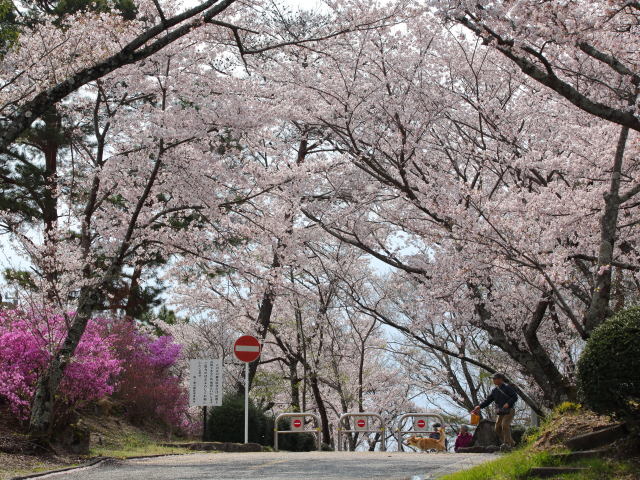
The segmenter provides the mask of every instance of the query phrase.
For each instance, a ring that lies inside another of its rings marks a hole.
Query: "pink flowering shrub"
[[[155,337],[139,332],[132,323],[122,323],[114,329],[115,346],[118,356],[122,361],[123,369],[119,377],[118,387],[114,397],[126,406],[128,418],[133,422],[140,423],[154,417],[168,425],[184,430],[189,427],[188,410],[188,391],[183,385],[180,377],[174,373],[176,363],[180,358],[181,346],[175,343],[170,336]]]
[[[30,406],[39,375],[46,368],[53,353],[61,344],[66,333],[66,323],[63,315],[44,315],[39,313],[12,310],[0,312],[0,399],[4,398],[12,412],[21,419],[28,419],[30,412]],[[60,387],[58,410],[74,408],[114,392],[115,379],[121,370],[120,362],[115,356],[109,335],[105,335],[105,319],[95,319],[90,321],[74,356],[65,371]]]
[[[132,321],[97,318],[89,322],[72,360],[65,370],[59,391],[59,402],[55,408],[58,416],[103,397],[111,395],[122,404],[131,420],[140,422],[150,419],[160,420],[169,426],[184,430],[188,428],[188,393],[179,376],[174,373],[176,362],[180,359],[181,347],[168,336],[157,337],[141,332]],[[66,322],[63,315],[47,315],[16,310],[0,311],[0,403],[5,403],[20,420],[29,418],[31,403],[39,376],[47,367],[52,355],[60,346],[66,333]]]

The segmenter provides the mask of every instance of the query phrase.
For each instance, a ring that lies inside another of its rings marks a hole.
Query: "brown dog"
[[[407,439],[406,443],[407,445],[416,447],[424,451],[435,450],[439,452],[446,450],[445,443],[445,429],[441,427],[438,430],[440,437],[439,439],[412,436]]]

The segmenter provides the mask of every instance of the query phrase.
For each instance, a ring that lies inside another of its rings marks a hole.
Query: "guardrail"
[[[320,420],[316,414],[309,412],[291,412],[287,413],[282,413],[277,416],[275,420],[274,433],[274,449],[278,451],[278,434],[299,433],[314,433],[316,437],[317,447],[318,451],[321,451],[322,442],[321,435],[322,430]],[[278,423],[281,418],[291,418],[291,430],[278,430]],[[313,429],[305,429],[307,416],[313,419],[315,426]]]
[[[386,441],[385,434],[386,430],[384,421],[381,415],[369,412],[359,412],[357,413],[345,413],[341,415],[338,422],[337,435],[337,443],[338,451],[341,451],[342,436],[351,433],[381,433],[381,450],[386,452]],[[345,419],[349,419],[354,418],[354,428],[343,428],[343,423]],[[370,425],[369,419],[376,418],[380,426],[376,428]]]

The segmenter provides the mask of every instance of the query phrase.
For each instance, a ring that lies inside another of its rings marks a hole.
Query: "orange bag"
[[[470,424],[476,426],[474,425],[478,425],[480,421],[480,415],[474,414],[472,412],[471,417]]]

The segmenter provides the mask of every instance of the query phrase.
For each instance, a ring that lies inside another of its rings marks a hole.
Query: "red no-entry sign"
[[[234,345],[234,353],[237,359],[243,362],[253,362],[259,358],[261,351],[260,343],[257,338],[250,335],[244,335],[237,339]]]
[[[417,422],[417,427],[423,429],[421,428],[425,428],[426,424],[425,420],[421,419],[420,418]]]
[[[361,419],[357,420],[357,426],[360,428],[364,428],[366,425],[366,421],[364,419]]]
[[[304,417],[302,416],[293,416],[295,417],[291,417],[291,430],[296,431],[304,431]]]

